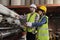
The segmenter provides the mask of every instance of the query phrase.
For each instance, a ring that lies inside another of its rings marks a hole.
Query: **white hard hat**
[[[36,8],[38,7],[34,4],[31,4],[30,7]]]

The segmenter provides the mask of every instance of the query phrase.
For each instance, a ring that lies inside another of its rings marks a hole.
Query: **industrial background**
[[[50,35],[50,40],[60,40],[60,0],[0,0],[0,4],[2,4],[10,9],[15,11],[16,12],[21,15],[25,14],[29,12],[28,9],[29,11],[29,5],[33,3],[37,5],[37,7],[41,6],[42,5],[46,5],[48,9],[48,11],[46,15],[49,17],[49,29],[50,33],[51,37]],[[15,38],[19,38],[17,35],[13,37],[13,39],[11,37],[7,38],[6,39],[6,40],[10,38],[11,39],[13,40],[19,40]]]

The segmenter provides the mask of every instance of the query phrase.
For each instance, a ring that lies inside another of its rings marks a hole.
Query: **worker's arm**
[[[47,22],[45,17],[41,19],[43,20],[40,22],[38,22],[32,23],[32,27],[37,27],[42,25],[46,23]]]
[[[30,23],[32,22],[27,22],[27,26],[32,27],[37,27],[42,25],[46,23],[47,22],[45,17],[41,19],[43,20],[40,22]]]

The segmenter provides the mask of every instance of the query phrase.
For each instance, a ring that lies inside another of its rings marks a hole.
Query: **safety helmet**
[[[38,8],[46,13],[47,10],[46,6],[41,6]]]
[[[37,9],[37,6],[34,4],[32,4],[29,6]]]

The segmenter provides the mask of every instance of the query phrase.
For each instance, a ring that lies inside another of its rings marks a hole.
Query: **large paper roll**
[[[45,0],[45,3],[48,4],[53,4],[53,0]]]
[[[21,5],[21,0],[11,0],[11,5]]]
[[[9,0],[0,0],[1,4],[7,6],[9,5]]]
[[[44,0],[40,0],[40,4],[44,4],[45,1]]]
[[[21,5],[25,5],[25,0],[21,0]]]
[[[30,0],[25,0],[25,3],[27,6],[30,5]]]
[[[60,4],[60,0],[53,0],[53,3],[56,4]]]
[[[35,4],[39,5],[39,0],[35,0]]]

